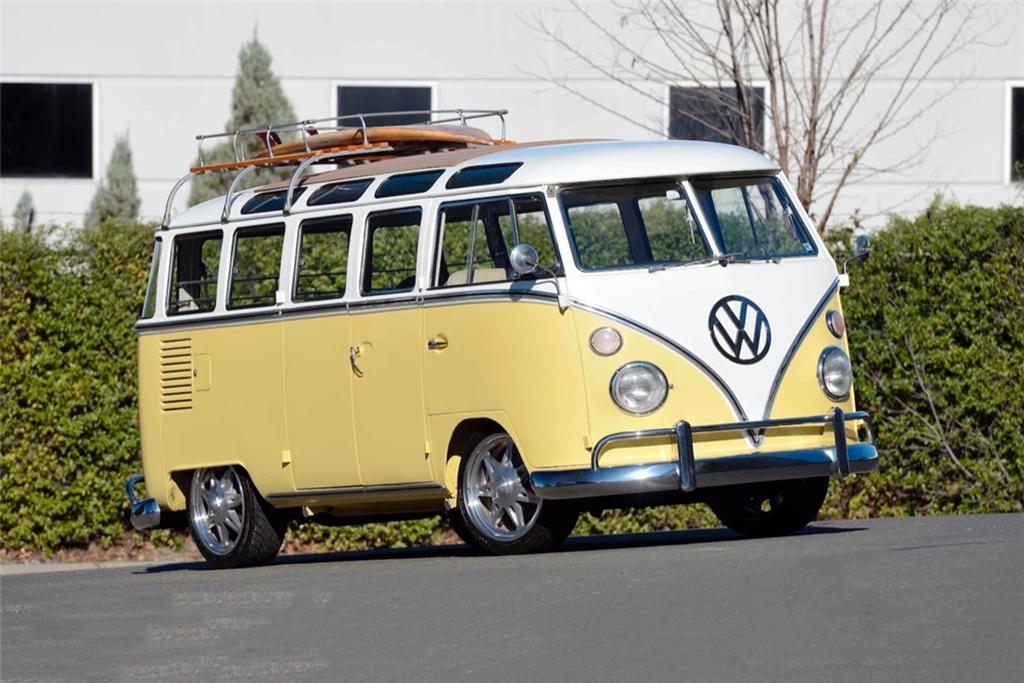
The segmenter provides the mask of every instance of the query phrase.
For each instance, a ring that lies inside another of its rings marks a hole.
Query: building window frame
[[[20,83],[54,85],[89,85],[91,89],[91,113],[92,119],[91,142],[90,177],[38,176],[4,175],[0,180],[5,181],[48,182],[58,181],[62,183],[96,183],[102,176],[100,148],[101,140],[100,102],[101,94],[100,82],[93,78],[80,78],[42,74],[33,76],[4,75],[0,80],[4,83]]]
[[[1013,123],[1013,90],[1018,89],[1024,89],[1024,80],[1007,80],[1004,86],[1004,124],[1003,147],[1003,184],[1008,185],[1013,185],[1024,183],[1024,177],[1013,180],[1011,165],[1012,161]],[[1024,116],[1023,111],[1020,116]]]
[[[677,82],[666,83],[663,87],[662,129],[666,139],[672,139],[671,134],[672,111],[671,100],[672,88],[735,88],[734,84],[728,83],[714,84],[702,83],[695,81],[675,81]],[[769,149],[774,138],[774,131],[769,113],[769,104],[771,100],[771,91],[770,82],[766,80],[755,79],[746,85],[750,88],[759,88],[763,91],[762,95],[764,106],[764,111],[762,124],[763,136],[763,143],[765,150]]]
[[[422,80],[385,80],[369,79],[364,81],[354,80],[337,80],[331,81],[329,110],[333,118],[340,116],[338,105],[338,99],[339,89],[343,87],[367,87],[396,88],[400,87],[417,88],[430,88],[431,93],[430,110],[438,110],[438,98],[439,82]],[[372,124],[377,125],[386,125],[387,121],[379,118]],[[358,125],[358,122],[349,121],[344,125]]]

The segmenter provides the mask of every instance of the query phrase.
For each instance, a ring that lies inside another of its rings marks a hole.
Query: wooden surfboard
[[[495,143],[489,134],[482,130],[467,126],[437,125],[425,125],[421,126],[373,126],[366,129],[367,140],[363,140],[363,128],[348,128],[341,130],[309,135],[305,143],[301,138],[273,146],[273,156],[277,157],[292,154],[306,152],[308,143],[309,151],[357,145],[367,143],[385,143],[442,145],[446,144],[461,145],[475,144],[482,145],[490,145]],[[266,158],[270,156],[267,151],[254,158]]]

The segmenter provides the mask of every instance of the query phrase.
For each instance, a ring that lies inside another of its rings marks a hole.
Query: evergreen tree
[[[106,178],[100,182],[85,218],[86,226],[95,226],[110,218],[114,218],[133,221],[138,218],[141,201],[138,192],[136,179],[133,168],[131,151],[127,135],[117,137],[106,174]]]
[[[35,212],[32,196],[26,188],[20,196],[15,208],[13,217],[15,229],[26,232],[30,232],[34,224]]]
[[[295,115],[277,77],[271,69],[272,57],[266,47],[255,37],[240,50],[238,68],[232,93],[231,116],[226,125],[226,131],[232,132],[238,129],[265,126],[269,124],[295,121]],[[197,176],[192,180],[189,201],[190,205],[225,194],[232,179],[232,173],[209,173]],[[224,143],[217,145],[204,145],[204,162],[208,164],[235,161],[231,142],[228,138]],[[291,171],[279,169],[258,169],[246,177],[246,185],[250,187],[286,178]],[[251,135],[239,141],[245,155],[249,156],[262,152],[266,146],[258,135]]]

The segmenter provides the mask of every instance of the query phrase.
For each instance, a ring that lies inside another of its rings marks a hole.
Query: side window
[[[168,315],[174,315],[207,312],[214,310],[216,302],[217,285],[222,236],[220,231],[177,236],[174,240],[174,249],[169,296]]]
[[[162,239],[158,237],[154,243],[154,249],[147,281],[144,300],[141,312],[141,319],[148,319],[154,317],[157,307],[156,292],[162,243]]]
[[[593,201],[581,201],[574,206],[566,206],[566,212],[579,258],[584,267],[594,269],[613,267],[632,263],[632,257],[623,219],[618,204],[613,201],[603,201],[598,199]]]
[[[227,306],[230,310],[274,305],[276,301],[281,255],[284,236],[284,224],[239,229],[235,234],[235,240],[229,296]]]
[[[351,215],[304,221],[300,226],[299,251],[293,299],[297,301],[309,301],[340,298],[345,294],[347,278],[347,262],[352,223]]]
[[[420,208],[372,213],[367,220],[367,246],[362,288],[364,294],[379,294],[411,291],[415,284],[417,246],[422,212]]]
[[[559,264],[542,198],[538,195],[513,198],[498,198],[447,205],[441,209],[441,233],[434,280],[434,287],[450,287],[463,285],[510,281],[516,278],[509,262],[509,254],[517,244],[526,243],[538,250],[541,265],[553,272],[558,272]]]

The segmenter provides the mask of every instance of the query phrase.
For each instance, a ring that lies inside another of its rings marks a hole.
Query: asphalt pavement
[[[102,680],[488,681],[1024,681],[1024,514],[821,522],[792,537],[748,541],[721,529],[571,539],[559,553],[501,558],[476,555],[463,546],[283,557],[268,567],[229,571],[208,570],[199,562],[4,576],[0,581],[0,674],[3,681]]]

